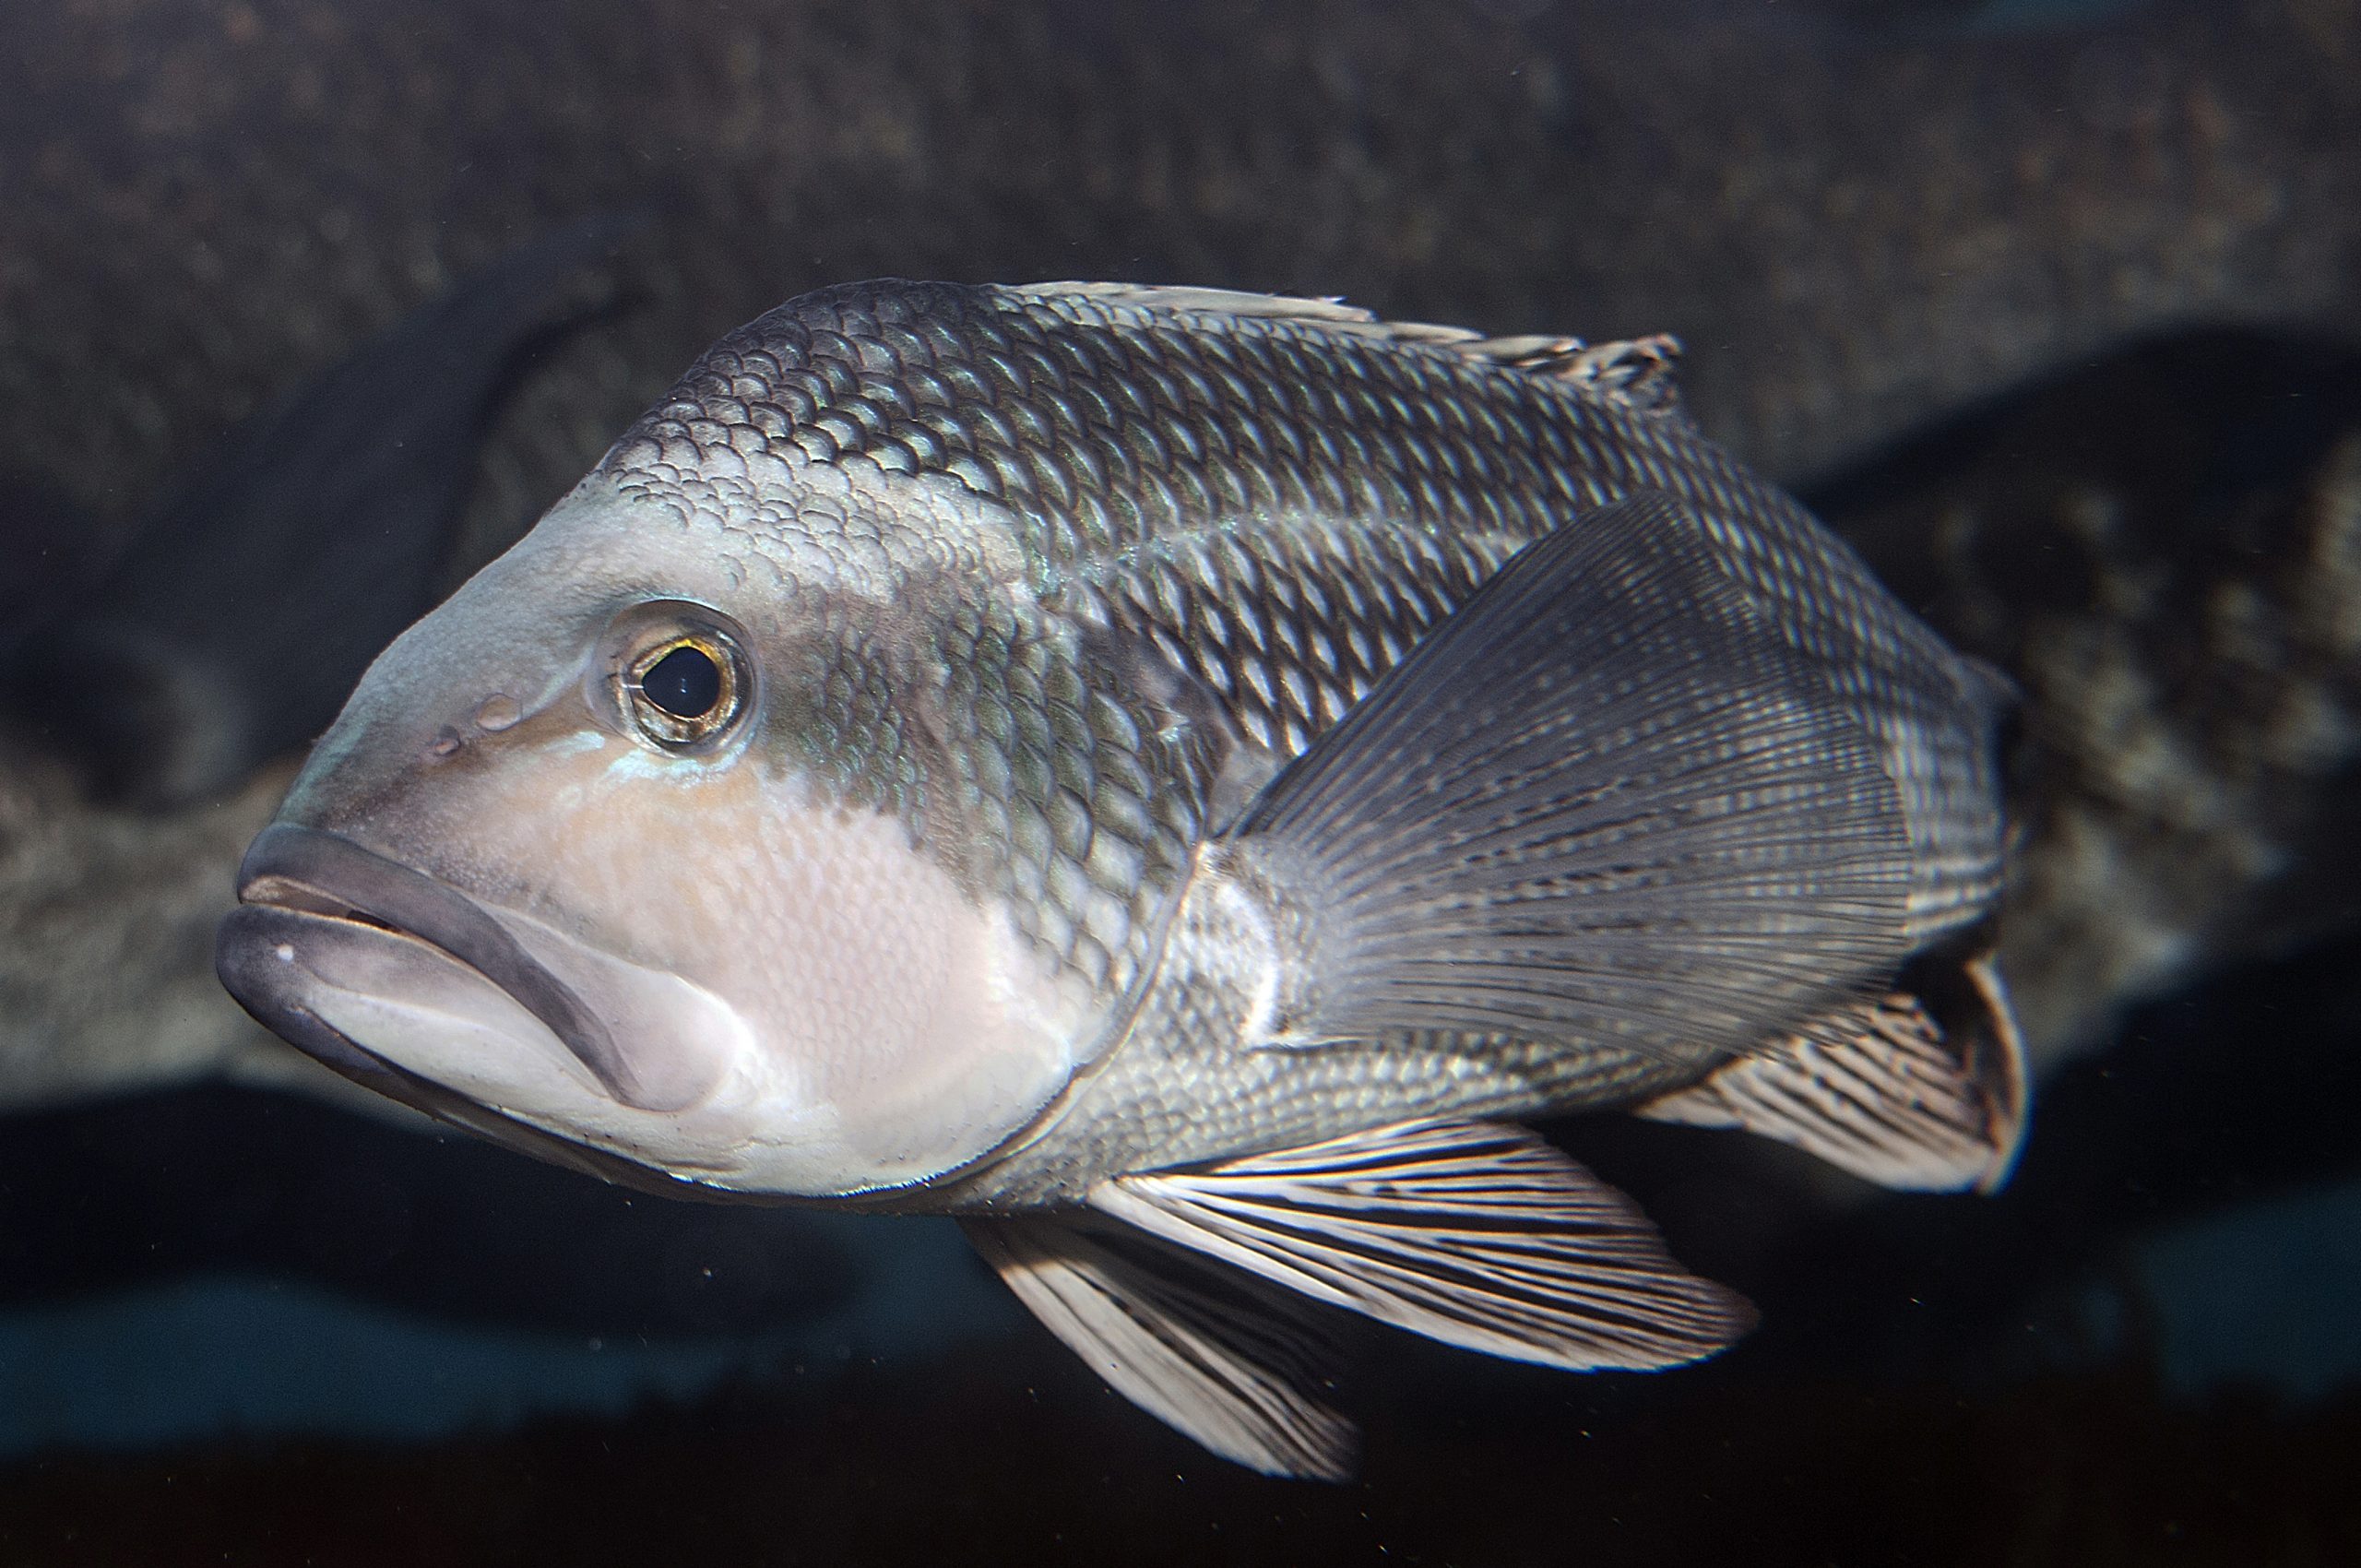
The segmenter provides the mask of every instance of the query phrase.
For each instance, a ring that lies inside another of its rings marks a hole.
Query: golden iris
[[[723,731],[736,717],[742,705],[743,684],[735,653],[713,636],[683,633],[656,643],[632,661],[623,682],[628,710],[643,733],[669,748],[693,745]]]

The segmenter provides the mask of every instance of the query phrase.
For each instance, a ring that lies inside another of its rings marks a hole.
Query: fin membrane
[[[1350,1477],[1358,1455],[1358,1429],[1311,1391],[1323,1386],[1336,1353],[1303,1304],[1209,1266],[1183,1263],[1181,1255],[1138,1237],[1128,1247],[1059,1218],[964,1218],[971,1242],[1030,1311],[1121,1395],[1217,1455],[1266,1474],[1335,1479]]]
[[[1711,530],[1664,495],[1645,492],[1581,517],[1519,552],[1271,784],[1232,836],[1231,861],[1294,934],[1302,967],[1284,980],[1274,1015],[1273,1044],[1316,1044],[1431,1028],[1617,1047],[1685,1062],[1742,1049],[1797,1026],[1896,968],[1908,952],[1905,902],[1912,861],[1899,796],[1861,722],[1730,575]]]
[[[1457,1347],[1575,1370],[1661,1368],[1712,1354],[1751,1326],[1752,1309],[1733,1291],[1686,1272],[1669,1256],[1653,1226],[1630,1201],[1532,1133],[1501,1123],[1423,1121],[1192,1170],[1120,1177],[1092,1191],[1092,1207],[1302,1294]]]
[[[2022,1043],[2005,992],[1987,956],[1957,964],[1954,981],[1853,1002],[1764,1049],[1739,1057],[1695,1086],[1641,1106],[1636,1113],[1655,1120],[1704,1126],[1740,1128],[1789,1143],[1862,1178],[1893,1188],[1923,1191],[1995,1190],[2005,1182],[2023,1136],[2027,1106]]]

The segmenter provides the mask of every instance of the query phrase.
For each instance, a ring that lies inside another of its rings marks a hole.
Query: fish
[[[491,411],[517,365],[536,347],[577,328],[606,307],[574,298],[566,287],[640,220],[635,213],[597,216],[557,230],[490,265],[246,419],[94,582],[59,576],[14,624],[0,604],[0,705],[13,728],[71,760],[92,799],[155,813],[217,798],[246,780],[261,764],[314,738],[333,719],[370,659],[431,604],[431,582],[458,525]],[[44,511],[50,531],[71,540],[77,528],[68,509]]]
[[[346,1075],[455,1123],[574,1168],[670,1194],[954,1215],[1014,1293],[1119,1392],[1220,1455],[1269,1474],[1339,1479],[1355,1466],[1358,1430],[1332,1396],[1346,1326],[1362,1317],[1464,1348],[1572,1370],[1668,1368],[1715,1353],[1752,1322],[1740,1296],[1684,1268],[1638,1207],[1525,1123],[1604,1110],[1766,1134],[1885,1186],[1987,1191],[2004,1180],[2027,1120],[2023,1051],[1992,955],[2006,861],[2005,680],[1941,642],[1795,502],[1711,443],[1681,409],[1671,339],[1595,343],[1388,321],[1336,301],[1133,284],[976,285],[881,280],[807,293],[722,338],[525,537],[377,658],[247,853],[216,948],[220,980],[255,1018]]]

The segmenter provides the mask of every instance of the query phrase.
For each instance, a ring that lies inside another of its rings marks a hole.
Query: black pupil
[[[644,695],[662,711],[682,719],[697,719],[710,713],[720,698],[722,674],[712,657],[693,646],[682,646],[665,655],[645,672],[640,683]]]

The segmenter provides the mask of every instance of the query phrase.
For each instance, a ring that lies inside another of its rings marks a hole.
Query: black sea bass
[[[955,1215],[1025,1302],[1125,1395],[1221,1454],[1275,1473],[1343,1474],[1355,1439],[1317,1375],[1324,1302],[1458,1346],[1572,1369],[1661,1367],[1712,1353],[1749,1324],[1741,1299],[1681,1269],[1635,1207],[1513,1119],[1604,1107],[1765,1134],[1898,1187],[1990,1186],[2005,1174],[2024,1114],[2015,1034],[1987,954],[2004,839],[1993,738],[2008,695],[1887,595],[1840,541],[1698,434],[1674,403],[1668,340],[1597,346],[1384,323],[1332,303],[1116,285],[985,288],[881,281],[804,296],[723,339],[526,539],[382,654],[248,856],[219,949],[223,981],[275,1030],[361,1082],[509,1142],[644,1185]]]

